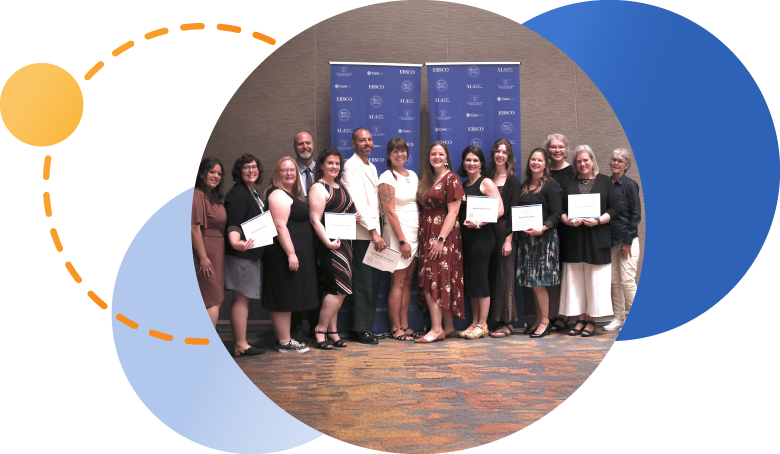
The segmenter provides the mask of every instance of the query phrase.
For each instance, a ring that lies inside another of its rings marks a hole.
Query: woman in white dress
[[[388,298],[388,313],[392,328],[392,335],[396,340],[410,341],[418,337],[409,327],[408,318],[411,295],[411,283],[416,267],[419,222],[416,195],[418,180],[416,173],[403,167],[408,157],[408,147],[404,139],[397,137],[389,141],[387,147],[387,170],[379,177],[379,194],[384,213],[383,237],[389,248],[399,250],[402,255],[396,268],[392,275],[391,286]]]

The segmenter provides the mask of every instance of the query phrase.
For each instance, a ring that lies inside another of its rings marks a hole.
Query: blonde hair
[[[293,158],[289,156],[283,156],[276,164],[273,171],[270,183],[262,195],[267,199],[269,193],[275,188],[281,189],[293,197],[303,201],[301,197],[302,191],[302,185],[300,175],[297,164]],[[284,186],[280,171],[282,163],[286,161],[291,161],[295,167],[296,180],[294,184],[291,192],[286,190]]]
[[[575,149],[572,161],[572,165],[575,165],[575,171],[576,169],[576,165],[575,163],[578,156],[583,153],[587,153],[593,162],[593,172],[594,176],[599,173],[599,169],[593,150],[587,145],[578,145]],[[579,172],[577,171],[576,175],[579,177]]]

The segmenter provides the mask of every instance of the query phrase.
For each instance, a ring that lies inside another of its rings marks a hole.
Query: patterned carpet
[[[432,344],[416,344],[388,339],[373,347],[350,341],[348,348],[325,351],[314,349],[305,354],[276,352],[270,339],[264,343],[268,354],[261,356],[236,358],[238,365],[266,395],[293,416],[324,434],[349,443],[381,451],[411,453],[453,451],[474,447],[505,437],[531,424],[548,413],[575,391],[590,375],[609,350],[617,335],[599,330],[593,338],[572,337],[556,333],[538,340],[519,335],[504,339],[481,339],[472,341],[452,339]]]

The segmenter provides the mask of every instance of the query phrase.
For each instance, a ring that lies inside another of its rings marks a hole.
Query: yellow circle
[[[83,111],[83,97],[78,83],[67,71],[55,65],[44,63],[36,63],[24,67],[15,72],[6,83],[0,95],[0,113],[7,129],[19,140],[30,145],[43,147],[56,144],[64,140],[74,132],[80,121]]]

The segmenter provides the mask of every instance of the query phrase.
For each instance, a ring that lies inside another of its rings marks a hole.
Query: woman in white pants
[[[611,180],[615,187],[621,201],[621,208],[617,217],[610,222],[612,235],[612,247],[611,252],[612,268],[611,294],[614,320],[603,328],[607,331],[619,330],[624,323],[633,302],[637,287],[636,277],[639,254],[638,225],[641,219],[641,204],[638,184],[632,179],[625,175],[631,164],[629,152],[624,148],[617,148],[611,155],[610,166],[612,173]]]
[[[564,264],[562,280],[562,288],[560,312],[566,316],[577,316],[577,322],[568,334],[589,337],[596,332],[595,317],[609,316],[613,315],[610,292],[611,272],[611,232],[609,222],[618,216],[620,204],[617,192],[609,177],[598,173],[598,167],[592,149],[586,145],[580,145],[575,150],[573,161],[577,174],[566,178],[562,186],[563,196],[563,212],[561,219],[565,226],[561,240],[561,260]],[[591,213],[570,213],[582,194],[599,195],[598,209]]]

